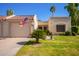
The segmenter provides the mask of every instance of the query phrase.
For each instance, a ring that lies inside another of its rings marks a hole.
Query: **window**
[[[47,30],[47,27],[45,25],[44,30]]]
[[[56,25],[56,31],[59,32],[65,32],[65,25]]]
[[[42,29],[42,27],[38,27],[38,29]]]

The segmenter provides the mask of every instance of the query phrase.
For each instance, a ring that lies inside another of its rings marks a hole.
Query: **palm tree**
[[[54,14],[56,9],[54,5],[52,7],[51,5],[50,11],[52,12],[52,16]]]
[[[78,31],[78,26],[79,24],[78,23],[79,23],[79,20],[78,19],[79,19],[79,10],[78,10],[79,4],[78,3],[70,3],[68,4],[64,7],[68,12],[70,17],[71,17],[71,34],[73,34],[75,32],[77,34]],[[73,30],[73,29],[75,29]],[[76,32],[75,31],[76,31]]]
[[[51,5],[50,12],[52,12],[52,17],[54,14],[56,9],[54,5],[52,7]],[[52,35],[53,35],[55,34],[51,32],[51,38],[52,40]],[[54,40],[54,35],[53,38]]]
[[[64,8],[68,11],[69,15],[71,18],[71,26],[76,26],[77,25],[78,15],[78,8],[79,4],[77,3],[68,3]]]
[[[77,12],[78,14],[77,24],[79,27],[79,9]]]
[[[7,16],[13,15],[14,13],[12,9],[8,9],[7,12]]]

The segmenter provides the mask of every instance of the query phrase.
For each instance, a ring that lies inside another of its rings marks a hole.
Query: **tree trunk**
[[[39,38],[36,38],[36,43],[39,43]]]

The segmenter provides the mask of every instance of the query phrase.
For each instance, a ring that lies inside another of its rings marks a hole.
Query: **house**
[[[38,26],[37,20],[37,16],[35,15],[29,15],[23,16],[25,15],[21,16],[17,16],[13,15],[11,16],[0,16],[0,37],[29,37],[29,36],[33,31],[34,30],[38,28],[38,27],[37,24]],[[23,24],[19,24],[22,23],[23,19],[25,23]],[[26,21],[25,22],[25,20],[26,20]]]
[[[38,28],[44,30],[48,30],[48,21],[42,21],[38,20]]]
[[[67,31],[71,31],[71,21],[70,17],[50,17],[48,21],[48,29],[51,33],[52,31],[52,34],[62,34],[62,33]]]
[[[71,21],[69,17],[51,17],[47,20],[49,21],[39,21],[36,15],[24,15],[20,16],[22,15],[18,16],[13,15],[11,16],[0,16],[0,37],[29,37],[30,35],[31,33],[32,35],[33,30],[34,30],[38,29],[36,28],[44,30],[49,30],[49,31],[53,33],[51,34],[60,34],[66,31],[69,31],[71,27]]]
[[[49,21],[38,21],[38,28],[43,30],[47,30],[46,29],[50,31],[52,34],[63,34],[63,32],[70,31],[71,27],[71,22],[70,17],[51,17],[47,20]]]

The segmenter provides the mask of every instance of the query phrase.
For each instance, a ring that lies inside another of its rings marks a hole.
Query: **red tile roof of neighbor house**
[[[6,16],[0,16],[0,20],[2,20],[6,18]]]
[[[59,16],[55,17],[52,17],[48,18],[53,20],[56,19],[66,19],[70,20],[70,17],[64,16]]]
[[[34,16],[35,15],[21,15],[23,16],[19,15],[21,16],[11,16],[13,17],[5,16],[0,16],[0,20],[11,19],[11,20],[15,19],[18,20],[27,18],[31,20],[33,20]]]
[[[27,18],[32,20],[34,16],[14,16],[8,19],[23,19]]]

